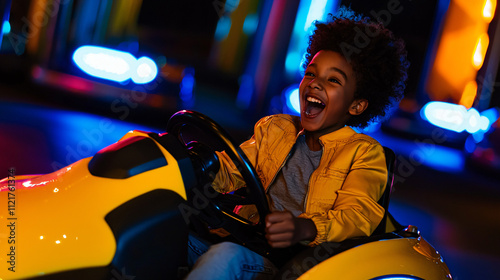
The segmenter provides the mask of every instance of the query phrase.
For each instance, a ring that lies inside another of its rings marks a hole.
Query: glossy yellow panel
[[[175,159],[166,150],[159,146],[166,158],[168,165],[125,179],[112,179],[97,177],[90,174],[87,167],[90,158],[83,159],[54,173],[24,177],[17,177],[15,181],[16,191],[9,192],[6,188],[8,184],[7,180],[0,181],[0,265],[0,279],[20,279],[69,269],[108,265],[113,258],[116,246],[113,234],[104,219],[109,212],[126,202],[142,194],[157,189],[169,189],[186,198],[182,177]],[[14,215],[9,215],[6,202],[10,192],[15,196]],[[11,257],[6,253],[14,251],[15,272],[9,271]],[[16,225],[12,234],[7,226],[10,222]],[[10,236],[16,241],[12,244],[7,244]],[[13,251],[9,246],[15,246]]]
[[[411,275],[426,279],[438,279],[449,280],[450,273],[447,267],[442,261],[441,256],[424,239],[395,239],[378,241],[359,246],[339,254],[330,258],[311,269],[299,278],[299,280],[314,279],[335,279],[366,280],[381,276],[394,274],[405,275]],[[314,256],[307,262],[314,263]],[[352,264],[358,264],[358,269]]]

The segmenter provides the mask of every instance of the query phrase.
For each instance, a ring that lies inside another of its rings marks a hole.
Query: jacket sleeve
[[[337,197],[331,209],[326,211],[318,211],[307,214],[303,213],[299,217],[311,219],[315,223],[317,230],[317,235],[314,241],[310,242],[308,246],[314,246],[326,241],[333,242],[339,242],[349,238],[363,236],[369,236],[375,229],[382,219],[385,210],[377,202],[384,191],[387,179],[387,170],[383,148],[380,144],[374,144],[367,147],[365,151],[355,158],[351,168],[348,173],[342,186],[337,192]]]
[[[245,182],[238,170],[238,168],[225,151],[215,153],[219,156],[220,168],[211,186],[217,191],[223,193],[230,192],[245,186]],[[257,122],[254,129],[254,134],[251,138],[240,145],[240,147],[254,167],[256,166],[260,142],[264,134],[266,124],[268,121],[269,117],[265,117]]]

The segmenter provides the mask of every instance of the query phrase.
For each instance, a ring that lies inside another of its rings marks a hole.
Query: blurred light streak
[[[484,33],[478,38],[477,42],[473,56],[472,62],[475,69],[479,70],[483,64],[487,49],[488,49],[489,42],[489,38],[487,33]]]
[[[268,21],[259,48],[259,57],[254,74],[255,84],[254,84],[256,92],[255,100],[258,108],[260,107],[265,98],[266,88],[272,75],[271,72],[273,68],[273,62],[275,57],[275,53],[273,47],[278,44],[279,33],[281,24],[285,15],[286,6],[287,4],[285,0],[281,0],[277,1],[272,1],[272,6],[269,15]]]
[[[384,276],[375,278],[372,280],[418,280],[422,278],[410,277],[412,276],[398,275],[393,275],[389,276]]]
[[[493,111],[486,110],[486,115],[479,113],[474,107],[468,110],[464,106],[460,105],[443,102],[438,102],[434,101],[426,104],[421,111],[421,117],[434,125],[442,128],[460,133],[466,131],[472,134],[477,132],[482,133],[489,131],[493,122],[489,119],[499,118]]]
[[[325,13],[325,9],[327,8],[328,0],[312,0],[309,6],[309,10],[307,16],[304,27],[304,32],[308,32],[313,22],[314,21],[322,18]]]
[[[144,84],[150,82],[155,79],[158,73],[158,69],[155,62],[149,58],[144,56],[137,59],[129,53],[102,47],[96,46],[87,46],[80,46],[73,54],[73,60],[80,69],[91,76],[118,82],[123,82],[130,79],[137,84]]]
[[[489,120],[490,124],[492,124],[496,122],[499,119],[500,115],[499,108],[498,108],[494,107],[496,108],[491,108],[486,110],[481,113],[481,115],[485,117]]]
[[[257,14],[249,14],[245,19],[243,26],[243,33],[249,36],[253,35],[256,31],[258,26],[259,18]]]
[[[429,94],[431,100],[450,100],[454,103],[458,103],[462,98],[462,93],[471,91],[464,90],[470,82],[476,80],[477,76],[477,71],[482,67],[489,43],[488,32],[490,14],[496,6],[496,1],[487,0],[481,1],[459,0],[450,0],[450,3],[445,18],[440,37],[438,41],[437,49],[433,64],[430,69],[426,86],[426,90]],[[465,98],[470,99],[470,96]]]
[[[195,87],[194,69],[192,68],[186,68],[184,71],[184,76],[181,82],[180,87],[180,99],[184,102],[188,102],[192,100],[193,99],[194,85]]]
[[[452,148],[440,145],[436,143],[426,143],[425,146],[420,146],[423,144],[417,140],[413,141],[384,133],[379,130],[373,133],[367,133],[377,140],[381,145],[389,147],[395,152],[398,157],[399,164],[404,164],[400,157],[405,157],[405,164],[410,164],[414,167],[421,165],[425,165],[436,170],[452,173],[461,172],[465,169],[465,157],[462,150]]]
[[[219,20],[216,29],[215,34],[214,36],[217,41],[222,41],[226,39],[227,38],[231,28],[231,18],[230,18],[226,16],[222,16]]]
[[[299,116],[300,114],[300,107],[299,90],[299,86],[298,84],[294,84],[284,89],[282,94],[286,101],[285,103],[287,108],[283,110],[283,111],[293,115],[295,115]]]
[[[94,85],[89,81],[85,79],[78,77],[59,72],[47,71],[38,66],[34,66],[31,74],[35,81],[39,82],[43,81],[49,84],[54,85],[56,84],[64,89],[79,93],[86,93],[90,92],[94,90]]]
[[[496,7],[497,1],[495,0],[486,0],[484,5],[483,12],[483,16],[485,20],[489,23],[493,19]]]
[[[9,21],[4,21],[2,28],[2,35],[6,35],[10,33],[11,30],[11,26]]]
[[[254,91],[254,86],[253,79],[250,75],[246,74],[245,74],[240,77],[240,84],[236,101],[236,105],[241,109],[247,109],[249,106],[251,102],[252,95]]]
[[[478,143],[473,137],[472,135],[469,135],[466,139],[465,141],[464,148],[467,153],[473,153],[475,150],[477,145],[475,144]]]
[[[221,6],[216,7],[220,18],[217,24],[214,36],[214,43],[210,55],[210,64],[222,72],[234,75],[234,73],[240,73],[246,60],[246,50],[249,46],[250,39],[255,33],[259,25],[259,11],[260,1],[243,1],[233,0],[229,1],[214,1],[214,5],[219,2]]]
[[[100,0],[100,5],[98,19],[97,23],[99,24],[99,35],[102,36],[110,36],[118,38],[129,37],[134,37],[137,33],[137,23],[143,0],[111,1],[113,0]]]
[[[462,94],[462,96],[459,102],[459,104],[464,106],[467,108],[471,108],[474,102],[477,92],[477,82],[475,81],[470,81],[466,86]]]
[[[473,139],[476,143],[479,143],[484,140],[484,135],[485,135],[484,131],[482,131],[480,130],[475,133],[471,134]]]
[[[302,57],[306,50],[308,39],[307,41],[308,32],[310,31],[312,24],[315,20],[325,20],[325,16],[329,13],[334,13],[338,5],[339,0],[302,0],[299,5],[291,38],[286,58],[285,67],[288,78],[296,78],[300,72]]]
[[[240,3],[240,0],[226,0],[225,3],[224,8],[225,12],[230,13],[234,12],[238,7]]]
[[[50,19],[48,16],[47,11],[49,11],[48,6],[48,0],[33,0],[28,2],[30,3],[27,17],[24,17],[25,27],[29,28],[30,32],[29,35],[29,39],[24,43],[27,50],[32,54],[36,53],[39,49],[40,41],[43,40],[42,32],[47,28],[48,23]]]

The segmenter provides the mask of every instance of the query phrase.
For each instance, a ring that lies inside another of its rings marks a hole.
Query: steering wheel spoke
[[[192,140],[183,139],[183,130],[190,126],[197,128],[205,133],[223,149],[237,167],[246,183],[246,187],[232,193],[212,195],[208,196],[210,207],[205,207],[199,217],[210,225],[211,222],[216,223],[229,232],[238,242],[262,255],[269,254],[269,246],[265,238],[265,225],[262,219],[254,223],[232,212],[236,205],[255,205],[260,217],[265,217],[270,212],[264,189],[251,163],[243,152],[234,142],[223,128],[206,116],[197,112],[184,110],[176,113],[171,117],[167,125],[167,133],[175,135],[187,148],[191,150],[192,160],[195,166],[195,172],[200,177],[199,182],[205,182],[207,171],[218,169],[218,163],[214,164],[216,157],[203,145],[194,145]],[[201,183],[199,189],[203,188]]]

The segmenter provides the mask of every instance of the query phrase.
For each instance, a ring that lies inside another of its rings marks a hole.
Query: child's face
[[[342,55],[336,52],[326,50],[322,50],[315,55],[306,69],[305,74],[300,84],[301,125],[307,132],[318,132],[322,135],[336,130],[343,127],[351,116],[350,110],[357,105],[354,99],[354,94],[356,87],[356,80],[351,66]]]

